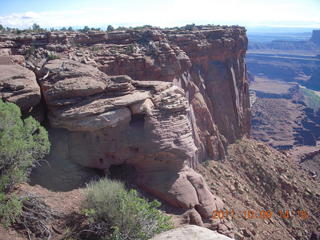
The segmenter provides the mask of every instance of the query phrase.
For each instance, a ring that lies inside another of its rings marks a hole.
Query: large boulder
[[[169,239],[176,240],[232,240],[232,239],[223,235],[213,231],[206,228],[201,227],[193,225],[187,225],[165,232],[164,232],[155,236],[151,239],[149,240],[165,240]]]
[[[112,169],[122,166],[131,166],[132,170],[127,175],[135,175],[134,181],[143,188],[173,206],[185,210],[195,209],[194,217],[200,218],[199,225],[204,221],[208,221],[213,210],[223,208],[223,202],[217,197],[213,196],[201,175],[189,167],[197,162],[197,149],[194,142],[190,117],[190,109],[183,90],[171,83],[155,81],[135,81],[127,76],[108,76],[94,67],[70,60],[62,59],[47,61],[42,70],[39,81],[47,106],[50,125],[53,129],[64,129],[63,136],[57,141],[65,141],[67,158],[83,166],[101,169],[108,173],[113,174]],[[58,144],[53,141],[53,145]]]
[[[10,58],[2,56],[2,60],[0,63],[0,97],[6,101],[11,102],[16,104],[20,107],[23,112],[25,112],[29,110],[33,107],[40,103],[41,97],[40,89],[37,83],[35,74],[30,70],[19,65],[11,63]],[[7,59],[7,61],[4,60]]]

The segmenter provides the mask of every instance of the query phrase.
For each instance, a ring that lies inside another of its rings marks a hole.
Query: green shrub
[[[184,27],[185,30],[187,30],[191,31],[195,29],[196,25],[194,23],[192,24],[188,24],[185,26]]]
[[[80,32],[86,32],[90,31],[90,28],[87,26],[86,25],[83,29],[79,29]]]
[[[135,49],[136,49],[134,45],[132,44],[130,44],[126,46],[125,49],[126,54],[131,54],[135,53]]]
[[[24,120],[21,119],[21,112],[18,106],[12,103],[4,103],[0,98],[0,218],[5,225],[8,225],[8,222],[12,222],[15,216],[18,215],[21,210],[21,204],[13,197],[11,199],[7,193],[12,189],[15,184],[26,181],[32,167],[48,153],[50,148],[47,131],[34,119],[30,117]]]
[[[8,227],[14,222],[15,222],[22,212],[22,202],[15,196],[9,196],[5,194],[0,192],[0,215],[1,223],[2,223],[4,227]]]
[[[43,159],[45,155],[49,153],[50,145],[47,132],[34,118],[30,117],[24,120],[21,119],[21,113],[19,107],[12,103],[4,103],[0,98],[0,175],[0,191],[8,191],[15,184],[26,180],[31,167],[39,160]]]
[[[108,239],[117,240],[137,240],[150,239],[153,235],[172,228],[172,224],[170,218],[157,209],[161,204],[157,201],[149,202],[143,198],[139,197],[138,192],[135,190],[126,191],[123,183],[107,179],[103,179],[98,182],[93,183],[88,186],[85,192],[86,198],[84,206],[85,208],[84,212],[87,215],[94,226],[102,226],[105,231],[101,231],[97,234],[99,238],[104,240]],[[94,228],[98,229],[99,227]]]
[[[320,96],[318,95],[312,90],[305,88],[300,87],[300,90],[303,95],[305,100],[308,107],[314,109],[316,112],[319,108],[320,110]]]
[[[114,27],[112,25],[108,25],[107,30],[108,31],[114,31]]]
[[[48,55],[47,59],[50,60],[60,59],[60,57],[59,56],[52,53],[48,54]]]
[[[40,25],[39,25],[35,23],[32,25],[32,30],[38,32],[44,31],[45,30],[41,28]]]
[[[27,56],[33,55],[36,51],[36,47],[34,46],[30,46],[26,51],[26,55],[29,55]]]

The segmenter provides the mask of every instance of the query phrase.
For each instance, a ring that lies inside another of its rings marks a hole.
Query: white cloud
[[[109,19],[103,14],[111,10],[107,9],[102,8],[102,9],[75,10],[69,11],[56,11],[34,12],[28,12],[19,14],[15,13],[5,16],[0,16],[0,24],[11,27],[26,28],[30,27],[34,23],[36,23],[43,27],[50,27],[73,26],[78,26],[102,24]]]
[[[209,23],[220,24],[259,25],[289,25],[295,23],[294,25],[320,27],[319,3],[313,6],[306,4],[302,4],[294,0],[268,0],[268,2],[260,0],[226,0],[222,1],[208,0],[162,0],[162,2],[153,2],[151,1],[144,5],[134,4],[124,8],[113,6],[113,8],[94,8],[74,10],[57,11],[35,12],[15,13],[5,16],[0,16],[0,23],[5,26],[23,28],[29,27],[34,23],[38,23],[41,27],[84,26],[93,26],[105,27],[110,24],[116,26],[132,26],[148,24],[158,26],[168,26],[183,25],[189,23],[204,24]]]

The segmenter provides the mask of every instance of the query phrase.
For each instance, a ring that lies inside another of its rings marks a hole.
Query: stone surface
[[[209,159],[218,159],[224,157],[226,146],[237,139],[249,134],[250,124],[248,86],[244,58],[247,45],[247,40],[244,27],[200,26],[191,31],[186,29],[171,29],[147,28],[139,30],[129,29],[124,31],[79,33],[75,32],[51,32],[34,34],[8,35],[0,35],[0,48],[5,55],[22,55],[26,59],[20,63],[36,73],[46,107],[51,132],[59,129],[60,138],[52,141],[53,146],[61,144],[66,147],[64,157],[83,166],[101,169],[111,175],[113,168],[124,166],[132,167],[128,175],[134,175],[134,180],[141,187],[174,207],[187,212],[189,220],[200,225],[208,224],[212,211],[223,208],[222,200],[212,194],[201,175],[193,170],[199,162]],[[219,220],[216,224],[222,233],[227,228]]]
[[[231,217],[234,227],[235,239],[253,239],[258,240],[273,239],[309,239],[312,232],[316,230],[319,226],[319,220],[317,215],[320,202],[320,197],[319,180],[303,169],[299,163],[294,159],[263,143],[250,139],[243,139],[235,144],[229,145],[228,150],[228,161],[211,161],[204,165],[199,165],[197,169],[205,179],[212,192],[217,193],[224,198],[225,207],[223,211],[225,219]],[[303,216],[303,213],[295,210],[289,210],[292,221],[288,221],[288,218],[279,216],[279,209],[284,213],[287,209],[302,209],[308,216]],[[230,222],[210,229],[215,230],[225,235],[221,230],[226,230],[225,227],[230,228]],[[270,215],[264,219],[259,219],[261,215],[261,211],[267,211]],[[244,217],[251,210],[255,215],[251,220]]]
[[[109,172],[112,167],[122,165],[133,166],[136,176],[136,183],[146,190],[175,207],[188,210],[194,208],[201,216],[196,222],[200,224],[210,217],[213,210],[223,208],[223,202],[217,197],[213,196],[202,177],[189,167],[197,161],[196,155],[197,149],[194,142],[190,117],[190,106],[182,89],[172,84],[158,81],[134,81],[130,77],[121,75],[110,77],[91,66],[65,59],[57,59],[44,64],[40,74],[39,82],[47,105],[50,124],[52,128],[66,129],[57,143],[53,139],[53,146],[65,140],[67,158],[83,166],[101,169]]]
[[[250,123],[248,86],[244,58],[247,46],[247,38],[244,28],[235,26],[231,27],[221,26],[196,26],[193,30],[180,28],[166,29],[155,28],[131,29],[121,31],[103,32],[91,31],[87,33],[69,32],[26,33],[18,35],[0,35],[0,48],[8,54],[15,54],[24,55],[27,59],[26,65],[38,74],[46,59],[53,54],[61,58],[67,58],[96,67],[110,76],[119,75],[129,75],[133,80],[144,81],[148,80],[170,82],[184,89],[187,99],[190,104],[190,115],[195,143],[198,149],[196,158],[201,161],[205,159],[218,159],[224,157],[226,145],[245,135],[249,135]],[[94,90],[89,87],[89,91],[100,91],[103,87],[101,81]],[[81,90],[81,86],[78,90],[74,89],[74,93],[78,94]],[[126,82],[120,88],[126,88]],[[70,82],[70,86],[76,82]]]
[[[35,106],[39,103],[41,98],[40,89],[36,81],[36,77],[34,73],[26,68],[16,64],[10,64],[10,61],[8,60],[7,64],[0,64],[0,90],[1,98],[8,102],[12,102],[18,105],[24,112],[29,110]]]
[[[223,235],[213,231],[206,228],[201,227],[193,225],[187,225],[182,227],[171,230],[157,235],[151,239],[149,240],[164,240],[168,239],[181,240],[232,240],[232,239]]]

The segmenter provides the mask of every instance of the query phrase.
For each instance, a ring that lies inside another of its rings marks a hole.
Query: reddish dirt
[[[198,166],[198,171],[203,175],[214,194],[222,198],[225,203],[225,214],[229,211],[228,219],[236,230],[236,239],[251,240],[287,240],[292,239],[309,240],[312,233],[320,230],[320,213],[319,209],[320,199],[319,179],[313,177],[307,172],[287,153],[282,153],[262,143],[252,140],[245,139],[229,146],[227,159],[220,161],[208,161]],[[72,216],[78,216],[83,195],[80,189],[64,192],[54,192],[37,185],[33,187],[25,183],[18,186],[16,192],[24,196],[27,192],[42,197],[48,206],[54,210],[64,214],[65,217],[51,224],[62,233],[54,233],[52,240],[61,240],[67,229],[65,224],[69,221],[82,225],[83,219],[78,219]],[[27,236],[18,233],[11,229],[0,228],[0,240],[26,240]],[[267,211],[272,212],[272,217],[260,218],[260,211]],[[244,213],[248,213],[249,210],[257,214],[251,219],[244,218]],[[290,215],[287,219],[278,215],[281,209],[284,213],[288,209]],[[181,219],[175,219],[178,226]],[[176,216],[183,214],[176,212]]]
[[[80,212],[81,203],[84,197],[80,189],[75,189],[71,191],[65,192],[54,192],[42,187],[38,185],[32,186],[26,183],[22,183],[15,188],[15,193],[20,196],[24,196],[30,194],[39,197],[54,211],[61,215],[62,217],[50,223],[50,224],[53,229],[52,233],[53,233],[51,240],[60,240],[66,234],[68,230],[66,226],[71,219],[73,215],[78,216]],[[5,229],[2,227],[0,227],[0,240],[27,240],[28,238],[23,230],[18,232],[14,228]],[[82,224],[80,222],[79,226]],[[76,221],[76,217],[74,220]]]
[[[272,240],[287,240],[291,239],[308,240],[313,232],[319,231],[320,221],[320,213],[319,209],[320,199],[320,195],[319,180],[311,176],[293,159],[282,153],[262,143],[252,140],[245,139],[228,147],[228,159],[224,161],[209,161],[199,166],[198,170],[205,178],[211,188],[212,192],[222,198],[226,205],[225,211],[229,211],[229,215],[228,219],[232,220],[237,230],[237,239]],[[260,218],[260,211],[268,211],[272,212],[272,217],[268,218]],[[250,210],[257,214],[252,218],[247,219],[243,216]],[[287,209],[290,213],[290,217],[286,218],[280,216],[279,211],[285,212]],[[304,219],[303,216],[304,212],[309,215]],[[234,216],[230,213],[233,208]]]

